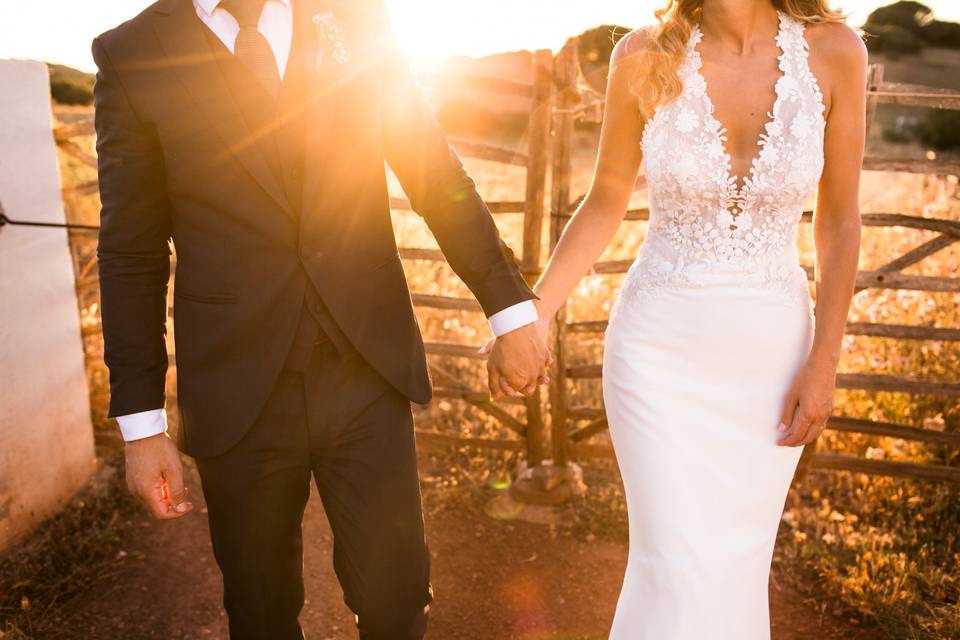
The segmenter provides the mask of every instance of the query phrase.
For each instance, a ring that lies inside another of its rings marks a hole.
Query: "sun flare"
[[[403,50],[415,66],[430,66],[444,61],[454,55],[479,56],[511,48],[507,38],[502,37],[503,33],[492,33],[486,30],[463,28],[465,9],[424,2],[393,0],[391,8],[391,20],[397,38]]]

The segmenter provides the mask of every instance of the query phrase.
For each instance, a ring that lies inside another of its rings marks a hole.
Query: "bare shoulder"
[[[619,40],[615,46],[611,56],[611,66],[617,66],[634,64],[656,46],[652,27],[642,27],[632,31]]]
[[[806,35],[812,56],[821,64],[833,74],[840,75],[851,73],[861,73],[867,66],[868,55],[864,41],[860,33],[845,23],[810,24],[806,29]]]

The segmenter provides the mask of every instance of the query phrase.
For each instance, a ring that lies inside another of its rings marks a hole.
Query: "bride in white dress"
[[[590,193],[570,223],[537,289],[540,318],[550,318],[612,239],[622,219],[642,162],[649,187],[650,220],[646,240],[623,284],[606,337],[603,376],[604,400],[629,507],[630,552],[611,636],[614,640],[747,640],[769,638],[768,585],[770,564],[780,517],[802,445],[816,440],[830,414],[843,329],[855,281],[859,242],[858,184],[864,143],[866,54],[860,37],[820,0],[675,0],[659,13],[656,27],[636,31],[620,42],[614,52],[598,164]],[[817,191],[814,227],[816,250],[816,313],[814,317],[806,273],[799,265],[796,236],[805,200]]]

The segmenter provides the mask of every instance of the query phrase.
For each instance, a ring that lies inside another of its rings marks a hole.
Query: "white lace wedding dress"
[[[769,638],[768,576],[778,523],[801,449],[777,447],[779,415],[786,391],[808,355],[813,333],[812,309],[806,274],[800,266],[795,239],[804,201],[814,190],[823,167],[824,104],[809,64],[803,25],[781,13],[777,43],[781,51],[775,102],[759,144],[759,152],[741,186],[732,174],[723,128],[714,116],[697,48],[703,34],[695,28],[680,72],[685,88],[677,99],[659,107],[644,129],[642,144],[650,198],[650,220],[647,238],[623,285],[607,331],[603,376],[604,400],[629,507],[630,550],[627,569],[611,635],[612,640],[750,640]]]

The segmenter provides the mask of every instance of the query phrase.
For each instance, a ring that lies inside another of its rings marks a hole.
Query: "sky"
[[[635,26],[650,22],[654,8],[662,4],[661,0],[450,0],[387,0],[397,36],[413,61],[420,64],[442,61],[453,55],[478,56],[517,49],[558,48],[570,36],[597,25],[614,23],[626,26]],[[89,71],[95,70],[89,51],[91,38],[131,17],[150,4],[151,0],[95,0],[88,2],[73,0],[0,0],[0,58],[30,58],[65,64]],[[851,24],[860,25],[871,10],[894,0],[837,0],[834,5],[851,14]],[[925,0],[940,19],[960,20],[960,2],[956,0]]]

